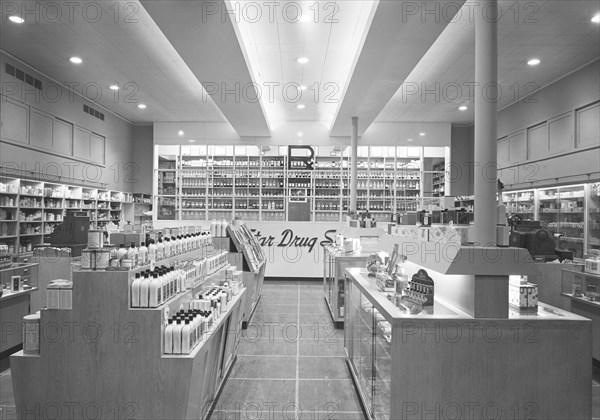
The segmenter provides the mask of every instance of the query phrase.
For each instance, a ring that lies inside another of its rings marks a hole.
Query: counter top
[[[0,273],[4,272],[8,272],[12,270],[23,268],[33,267],[34,266],[38,266],[38,263],[13,263],[11,267],[0,269]]]
[[[37,287],[33,287],[33,288],[28,289],[17,292],[4,292],[4,293],[0,298],[0,302],[4,302],[4,301],[22,296],[28,295],[35,291],[39,290],[38,289]]]

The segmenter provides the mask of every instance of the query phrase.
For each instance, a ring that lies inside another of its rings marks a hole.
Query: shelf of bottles
[[[575,258],[583,258],[584,248],[585,223],[584,219],[585,215],[585,194],[583,185],[572,186],[543,189],[538,191],[538,216],[542,226],[552,234],[557,248],[573,251]]]
[[[289,202],[300,201],[310,203],[313,221],[342,221],[349,208],[350,185],[350,153],[348,147],[332,146],[314,147],[313,168],[307,168],[304,161],[293,159],[288,162],[288,146],[228,146],[194,145],[190,146],[156,146],[154,192],[157,205],[155,212],[157,220],[210,220],[238,216],[251,221],[286,221]],[[371,211],[377,220],[388,221],[396,211],[417,210],[423,203],[421,175],[424,147],[359,147],[358,169],[358,211]],[[442,157],[446,148],[442,148]]]
[[[589,191],[588,196],[588,228],[587,251],[594,250],[600,250],[600,183],[588,184]]]
[[[16,255],[22,255],[32,252],[34,246],[42,244],[45,240],[64,219],[66,210],[86,211],[90,217],[90,228],[101,228],[109,222],[119,224],[123,217],[123,204],[132,202],[132,195],[128,193],[69,185],[59,183],[8,177],[0,177],[0,244],[7,245],[11,254]]]
[[[535,220],[536,215],[535,190],[532,189],[528,190],[524,190],[508,192],[503,192],[503,202],[506,207],[506,211],[507,215],[512,214],[517,214],[524,220]]]

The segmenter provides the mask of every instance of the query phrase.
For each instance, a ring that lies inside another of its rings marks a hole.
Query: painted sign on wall
[[[337,231],[347,224],[342,222],[313,223],[299,222],[252,222],[248,221],[247,225],[260,243],[267,257],[266,277],[310,277],[323,278],[323,251],[321,245],[334,241]]]

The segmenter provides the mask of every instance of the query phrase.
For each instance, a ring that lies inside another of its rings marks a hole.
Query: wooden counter
[[[412,419],[483,418],[512,419],[517,418],[578,419],[591,418],[592,399],[591,390],[591,321],[541,302],[536,315],[510,310],[508,318],[474,318],[436,297],[435,306],[413,316],[397,308],[377,288],[375,282],[359,269],[348,269],[347,304],[345,327],[345,342],[349,366],[371,419]]]

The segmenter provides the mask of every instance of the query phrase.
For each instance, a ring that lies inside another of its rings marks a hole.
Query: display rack
[[[21,257],[30,256],[35,246],[45,243],[56,227],[64,220],[67,210],[79,210],[87,212],[90,219],[90,229],[100,229],[110,222],[118,225],[125,218],[126,208],[133,203],[133,194],[118,191],[84,187],[66,184],[2,176],[0,180],[0,244],[6,244],[13,255]]]
[[[303,220],[292,203],[306,203],[310,213],[307,220],[337,222],[343,220],[349,206],[350,160],[349,151],[338,146],[312,148],[315,153],[311,169],[307,169],[302,161],[294,160],[289,162],[288,147],[248,146],[160,146],[156,147],[154,179],[155,213],[156,220],[194,220],[231,219],[235,216],[251,221],[270,221]],[[389,221],[397,211],[415,211],[433,194],[423,194],[423,160],[428,158],[425,149],[420,147],[369,147],[359,147],[358,168],[358,210],[370,212],[377,221]]]
[[[130,308],[130,291],[135,273],[147,267],[142,267],[128,271],[73,271],[72,309],[41,310],[40,331],[48,331],[53,326],[61,333],[73,332],[69,339],[54,339],[46,334],[40,334],[40,354],[15,353],[10,357],[14,394],[18,417],[24,419],[45,417],[38,410],[51,405],[72,411],[57,416],[63,418],[84,418],[88,415],[87,408],[92,402],[99,418],[122,418],[143,419],[156,418],[199,419],[207,416],[235,360],[241,325],[245,288],[227,304],[227,311],[219,316],[197,346],[188,354],[163,354],[163,332],[167,312],[172,314],[198,294],[201,288],[210,286],[223,278],[222,271],[206,278],[203,283],[185,292],[156,308]],[[197,250],[160,262],[169,264],[172,260],[201,257]]]

